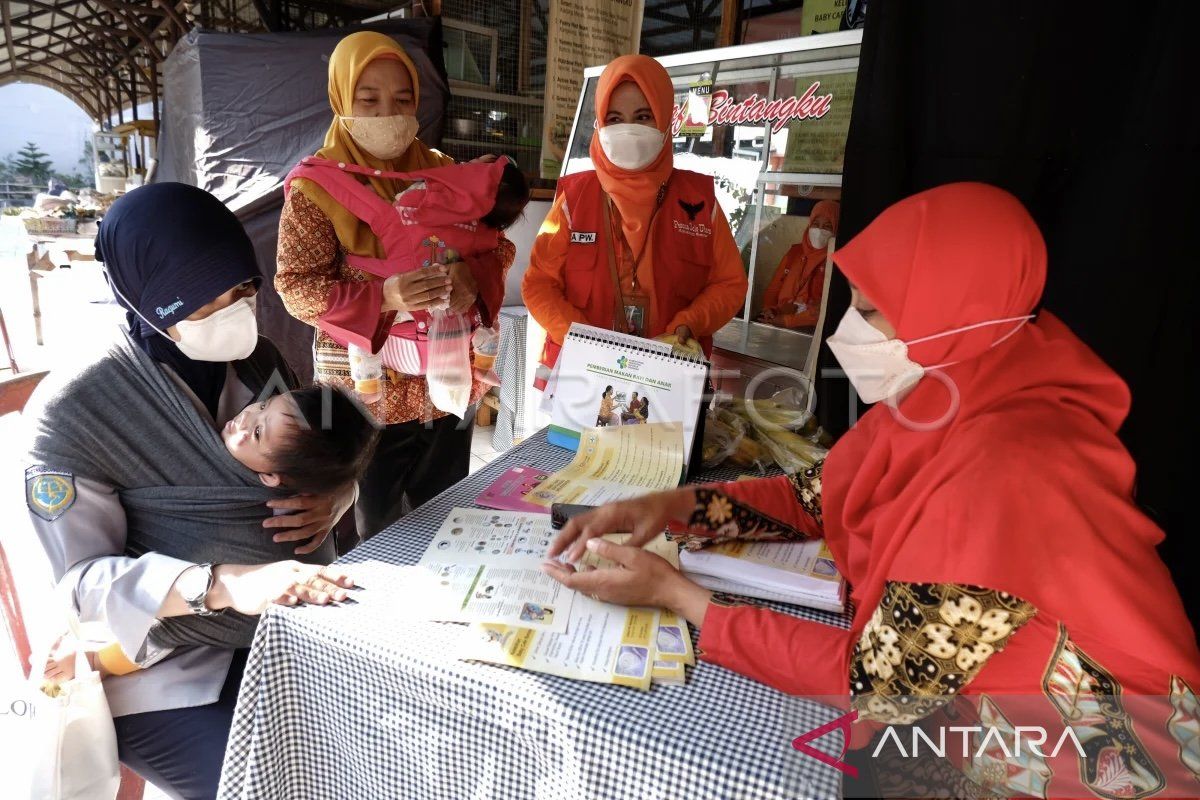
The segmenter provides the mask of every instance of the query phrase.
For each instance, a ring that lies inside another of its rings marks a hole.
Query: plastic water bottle
[[[363,402],[369,404],[377,402],[382,399],[382,380],[383,376],[382,353],[374,354],[354,344],[349,344],[348,349],[350,371],[355,390]]]

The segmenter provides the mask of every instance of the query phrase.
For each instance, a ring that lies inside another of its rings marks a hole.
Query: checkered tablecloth
[[[455,658],[466,627],[458,624],[398,621],[395,565],[416,563],[451,507],[472,505],[477,494],[508,467],[529,464],[548,471],[565,466],[572,454],[546,443],[544,430],[367,542],[342,560],[362,587],[355,604],[338,607],[271,608],[262,618],[247,665],[228,746],[219,797],[291,799],[514,800],[710,800],[788,800],[839,796],[840,773],[789,746],[792,739],[842,713],[809,700],[791,697],[706,662],[689,669],[686,686],[656,686],[646,693],[623,687],[582,682]],[[791,606],[773,606],[792,614],[846,627],[849,618]],[[841,737],[829,734],[813,744],[833,754],[840,753]],[[726,469],[705,475],[717,481],[737,477]]]

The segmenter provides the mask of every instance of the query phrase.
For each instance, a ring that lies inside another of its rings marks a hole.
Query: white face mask
[[[135,308],[116,287],[105,270],[103,275],[116,296],[149,327],[164,337],[174,342],[183,354],[190,359],[203,361],[224,362],[240,360],[248,357],[257,346],[258,332],[255,314],[256,296],[243,298],[199,321],[182,320],[175,325],[181,339],[177,342],[165,331],[152,323]]]
[[[202,361],[223,362],[240,360],[248,357],[257,346],[258,334],[255,312],[255,296],[238,299],[229,306],[197,321],[182,320],[175,325],[180,338],[176,343],[181,352],[190,359]]]
[[[632,171],[640,170],[654,161],[662,150],[665,142],[665,134],[654,128],[638,124],[614,124],[599,128],[598,135],[602,150],[613,164],[622,169]]]
[[[419,126],[417,118],[412,115],[393,115],[381,117],[364,117],[340,116],[340,122],[353,140],[364,150],[371,155],[382,160],[390,160],[398,157],[404,153],[415,139]]]
[[[808,232],[809,241],[812,246],[818,249],[825,249],[833,235],[831,231],[815,227],[809,227]]]
[[[908,358],[908,346],[983,327],[1011,322],[1020,323],[990,346],[996,346],[1017,332],[1032,315],[987,321],[906,342],[896,339],[889,339],[862,316],[858,309],[851,307],[847,311],[834,334],[826,341],[861,399],[867,403],[875,403],[900,394],[916,385],[928,370],[947,367],[959,362],[951,362],[925,367]]]

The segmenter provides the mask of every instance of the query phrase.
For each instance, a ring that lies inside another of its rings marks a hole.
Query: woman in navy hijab
[[[319,551],[331,528],[354,501],[354,485],[319,496],[278,497],[261,509],[263,542],[250,542],[228,561],[255,561],[250,556],[277,542],[322,563],[310,564],[297,560],[249,563],[210,563],[137,547],[121,493],[149,485],[204,489],[181,470],[206,442],[220,446],[215,434],[249,403],[260,399],[270,381],[291,389],[296,379],[273,344],[258,335],[253,303],[261,280],[251,243],[238,220],[217,198],[197,188],[172,182],[137,188],[113,204],[98,230],[97,254],[116,297],[127,312],[128,331],[110,351],[82,371],[50,376],[31,401],[29,418],[36,432],[26,473],[26,495],[31,520],[61,586],[69,588],[81,620],[105,623],[127,661],[103,680],[115,723],[121,761],[176,798],[215,797],[246,652],[210,646],[159,647],[148,633],[164,619],[192,614],[206,616],[229,609],[253,617],[271,603],[326,603],[343,598],[350,579],[328,564],[333,547]],[[162,434],[177,419],[190,437]],[[129,477],[136,469],[157,469],[148,482]],[[132,419],[131,407],[155,410]]]

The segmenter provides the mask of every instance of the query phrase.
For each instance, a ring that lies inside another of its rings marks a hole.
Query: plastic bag
[[[470,398],[473,377],[470,356],[471,337],[472,333],[470,320],[464,315],[443,310],[436,310],[431,313],[431,322],[428,333],[428,361],[426,377],[430,400],[434,407],[461,418],[465,417]]]
[[[735,420],[749,431],[730,460],[740,465],[762,467],[773,462],[786,472],[794,474],[810,467],[825,457],[828,450],[828,438],[807,409],[771,399],[767,400],[744,400],[736,398],[727,401],[727,406],[720,409],[727,420]]]
[[[740,441],[744,437],[744,433],[720,420],[716,414],[716,409],[710,409],[707,413],[704,430],[704,435],[702,447],[702,466],[707,469],[714,467],[723,462],[735,452]]]

